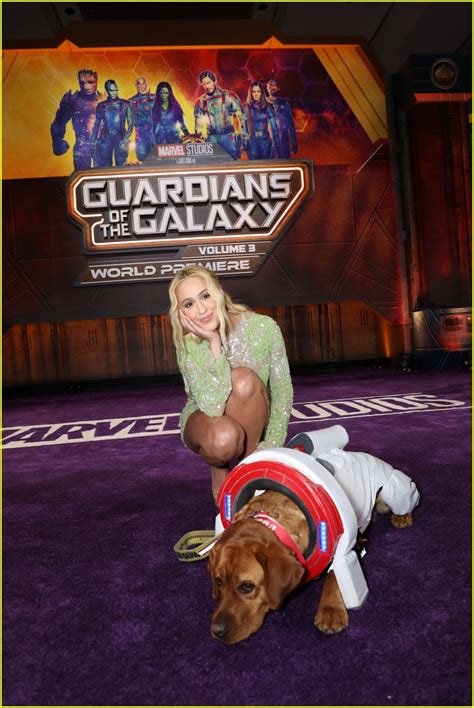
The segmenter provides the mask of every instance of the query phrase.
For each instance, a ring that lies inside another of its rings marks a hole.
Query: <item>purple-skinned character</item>
[[[152,112],[155,98],[154,94],[150,92],[149,85],[145,77],[139,77],[135,84],[137,93],[128,100],[130,104],[133,116],[133,121],[135,129],[135,149],[138,160],[143,161],[150,152],[154,145]]]
[[[88,169],[92,167],[91,148],[91,140],[97,104],[105,97],[97,91],[97,72],[89,69],[81,69],[77,75],[80,89],[74,93],[70,90],[62,97],[54,120],[50,127],[53,153],[58,156],[65,154],[69,148],[68,142],[64,139],[67,123],[71,120],[76,139],[73,149],[73,161],[75,169]]]
[[[126,163],[128,156],[128,149],[130,137],[133,130],[133,117],[129,101],[118,97],[119,87],[114,80],[110,79],[105,82],[105,88],[107,95],[106,100],[99,103],[96,110],[96,116],[91,141],[91,150],[95,167],[103,167],[112,166],[115,159],[115,166],[122,166]]]
[[[295,126],[291,107],[289,102],[281,97],[279,93],[279,87],[276,80],[273,78],[267,82],[268,101],[273,107],[275,112],[275,116],[279,134],[280,150],[275,156],[284,159],[289,159],[292,153],[297,153],[297,139]]]
[[[268,103],[263,85],[259,81],[255,81],[250,84],[248,92],[247,101],[244,105],[244,109],[247,123],[248,137],[246,148],[249,159],[269,159],[272,155],[272,147],[278,156],[280,152],[279,132],[277,126],[273,107]]]

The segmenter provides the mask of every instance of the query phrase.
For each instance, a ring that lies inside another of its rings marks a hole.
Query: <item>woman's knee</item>
[[[214,424],[208,428],[206,435],[201,448],[201,454],[207,458],[217,461],[225,462],[236,457],[239,457],[242,452],[245,441],[245,434],[243,428],[235,421],[226,416],[222,416],[216,420]]]
[[[232,370],[232,394],[242,400],[246,400],[255,395],[255,394],[264,390],[264,385],[256,373],[248,367],[237,367]]]

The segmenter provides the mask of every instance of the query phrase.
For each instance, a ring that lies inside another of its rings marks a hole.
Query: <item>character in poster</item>
[[[250,85],[248,92],[247,101],[244,106],[247,123],[248,137],[246,148],[249,159],[269,159],[273,151],[276,155],[280,156],[280,148],[279,133],[276,122],[274,109],[268,102],[266,97],[264,88],[258,81],[254,81]],[[271,130],[271,136],[269,130],[269,126]]]
[[[280,146],[280,152],[278,156],[283,159],[290,159],[290,153],[297,153],[297,140],[295,126],[291,108],[289,102],[282,98],[279,93],[279,87],[276,80],[273,78],[267,82],[268,101],[274,108],[279,134]]]
[[[97,105],[96,116],[91,141],[91,150],[95,167],[102,167],[112,166],[115,158],[115,166],[121,166],[126,163],[128,156],[128,146],[133,127],[133,118],[130,103],[118,96],[119,88],[115,80],[107,80],[104,85],[108,98]]]
[[[152,112],[155,96],[151,92],[147,81],[145,77],[139,77],[135,84],[137,93],[129,99],[129,101],[132,111],[135,130],[135,141],[136,145],[135,149],[138,160],[143,161],[154,146],[153,129]]]
[[[234,159],[240,158],[241,141],[245,144],[248,137],[245,117],[241,103],[237,95],[233,92],[221,88],[218,84],[216,75],[210,69],[200,72],[198,79],[204,92],[195,102],[194,106],[195,126],[195,133],[206,136],[208,141],[218,143]]]
[[[105,97],[97,89],[97,72],[89,69],[80,69],[77,75],[80,89],[74,93],[70,90],[62,97],[53,122],[50,127],[53,153],[58,156],[65,154],[69,148],[68,142],[64,139],[67,123],[71,120],[76,139],[73,149],[73,161],[75,170],[90,169],[92,165],[91,148],[91,139],[97,105]]]
[[[154,140],[156,144],[170,144],[182,142],[182,135],[188,136],[189,132],[185,124],[183,111],[173,92],[172,86],[167,82],[164,81],[159,83],[157,87],[152,113]]]

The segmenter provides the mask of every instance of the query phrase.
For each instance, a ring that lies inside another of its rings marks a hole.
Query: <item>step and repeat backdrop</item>
[[[397,346],[386,331],[396,330],[401,318],[398,254],[383,84],[361,47],[351,44],[284,45],[272,38],[260,46],[79,48],[67,41],[54,50],[5,51],[3,67],[4,211],[4,349],[9,383],[95,376],[89,364],[82,373],[65,365],[64,351],[75,345],[61,333],[71,330],[89,348],[88,361],[105,345],[112,361],[122,361],[126,347],[120,324],[129,319],[125,331],[166,319],[168,282],[176,271],[191,263],[201,263],[221,275],[233,296],[258,309],[279,309],[302,326],[291,327],[296,361],[388,357]],[[368,332],[366,351],[345,351],[338,346],[319,348],[328,355],[311,354],[303,342],[315,335],[314,306],[333,306],[340,311],[343,303],[359,303],[357,320]],[[109,365],[109,376],[148,373],[148,367]],[[137,349],[157,347],[152,338],[145,338]],[[51,363],[62,358],[61,372]],[[107,377],[102,365],[96,376]],[[175,365],[163,364],[165,374]]]

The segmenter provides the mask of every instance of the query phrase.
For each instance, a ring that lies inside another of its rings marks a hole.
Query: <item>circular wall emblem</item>
[[[458,76],[458,68],[454,61],[448,58],[440,58],[433,63],[430,74],[431,80],[436,87],[445,90],[453,88],[457,82]]]

